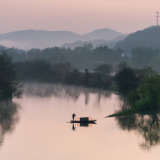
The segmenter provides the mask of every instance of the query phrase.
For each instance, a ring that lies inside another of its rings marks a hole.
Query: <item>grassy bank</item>
[[[147,109],[143,108],[145,109],[139,108],[131,108],[133,109],[129,109],[121,111],[117,113],[106,116],[105,118],[114,117],[120,116],[124,116],[136,114],[140,114],[149,115],[154,113],[158,113],[156,114],[160,113],[160,108],[156,109]]]

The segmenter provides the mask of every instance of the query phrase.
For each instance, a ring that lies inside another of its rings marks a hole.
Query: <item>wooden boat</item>
[[[75,121],[71,120],[70,123],[84,123],[93,124],[97,121],[95,120],[89,120],[89,117],[81,117],[80,120],[73,120]]]
[[[96,122],[96,120],[82,121],[84,122],[79,121],[75,121],[77,120],[73,121],[71,119],[70,123],[88,123],[92,124]]]

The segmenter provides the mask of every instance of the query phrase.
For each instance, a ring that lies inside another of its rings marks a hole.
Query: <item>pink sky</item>
[[[1,8],[0,11],[0,23],[1,21],[0,33],[4,33],[9,32],[29,29],[57,31],[60,30],[65,30],[72,31],[76,33],[83,34],[95,30],[95,29],[108,28],[124,33],[128,33],[143,29],[149,26],[156,24],[155,12],[160,10],[160,0],[2,0],[0,3]]]

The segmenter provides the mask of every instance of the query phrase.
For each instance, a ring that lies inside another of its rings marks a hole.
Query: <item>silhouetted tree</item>
[[[17,97],[21,95],[20,89],[20,85],[18,79],[17,81],[17,76],[15,70],[15,65],[12,60],[12,58],[6,53],[7,52],[3,50],[0,55],[0,89],[3,93],[4,96],[9,97]]]
[[[85,69],[85,84],[88,85],[89,85],[89,73],[88,69]]]
[[[117,84],[118,85],[121,92],[125,94],[130,91],[132,91],[136,90],[137,87],[139,83],[139,77],[137,76],[138,74],[138,70],[133,69],[129,67],[124,66],[119,70],[118,70],[115,76],[115,80]]]
[[[77,69],[74,69],[66,76],[65,81],[66,82],[70,84],[78,84],[82,83],[82,77],[80,73]]]
[[[93,70],[97,73],[98,77],[98,81],[100,84],[101,80],[101,75],[105,75],[109,76],[111,74],[112,70],[112,66],[108,64],[101,64],[97,65],[97,67]]]

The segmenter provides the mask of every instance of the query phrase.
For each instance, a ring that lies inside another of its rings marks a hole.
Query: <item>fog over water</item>
[[[12,159],[13,160],[37,160],[50,160],[54,159],[59,160],[80,159],[91,159],[95,160],[99,159],[103,160],[108,159],[116,160],[131,159],[144,159],[148,160],[154,158],[154,160],[159,159],[159,136],[159,114],[155,113],[148,115],[134,115],[129,117],[105,118],[104,117],[115,112],[116,111],[125,108],[125,103],[124,99],[115,93],[109,91],[99,90],[73,86],[58,85],[39,83],[26,83],[24,86],[24,93],[20,99],[13,99],[13,102],[6,101],[0,102],[0,127],[1,125],[0,134],[1,141],[0,146],[0,158],[4,160]],[[97,119],[97,124],[87,125],[89,126],[74,125],[74,130],[72,124],[68,123],[71,119],[72,112],[76,112],[77,117],[89,116],[93,119]]]

